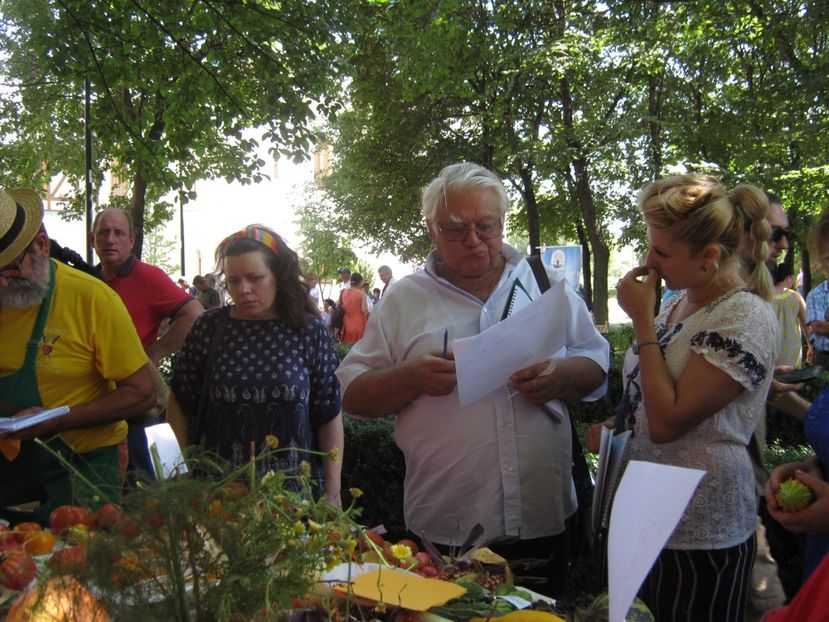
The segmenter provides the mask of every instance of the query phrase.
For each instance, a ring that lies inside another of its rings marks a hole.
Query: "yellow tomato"
[[[23,549],[31,555],[44,555],[49,553],[53,550],[55,543],[55,537],[51,532],[43,530],[27,532],[23,544]]]

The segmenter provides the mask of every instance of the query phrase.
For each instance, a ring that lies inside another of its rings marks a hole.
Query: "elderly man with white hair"
[[[484,529],[476,544],[487,544],[508,558],[545,557],[546,584],[538,589],[555,596],[564,590],[569,556],[565,522],[578,508],[571,471],[572,433],[565,400],[598,400],[606,391],[609,343],[598,333],[582,300],[567,286],[550,306],[550,331],[558,324],[564,334],[565,347],[524,370],[509,370],[511,387],[504,386],[465,408],[459,404],[455,360],[443,354],[445,340],[474,336],[506,317],[512,293],[519,286],[527,303],[541,296],[541,288],[527,259],[502,239],[507,206],[506,192],[498,176],[475,164],[461,163],[448,166],[423,191],[422,210],[434,249],[428,256],[425,269],[397,281],[371,315],[363,339],[352,348],[337,372],[342,387],[344,412],[365,417],[396,415],[395,438],[405,457],[404,512],[408,530],[442,547],[461,544],[479,523]],[[548,270],[547,279],[556,282],[556,276]]]
[[[33,190],[0,191],[0,390],[0,416],[13,417],[63,405],[71,407],[68,414],[39,423],[13,434],[0,436],[0,517],[15,522],[23,519],[10,506],[36,501],[35,511],[25,514],[27,520],[47,521],[51,510],[58,505],[81,502],[92,504],[117,499],[120,489],[118,445],[127,437],[126,420],[152,407],[155,399],[155,388],[147,366],[148,360],[131,319],[118,295],[102,281],[49,258],[50,240],[42,225],[43,211],[41,199]],[[33,441],[41,438],[54,452],[60,452],[95,490],[80,488],[76,477],[51,453]]]

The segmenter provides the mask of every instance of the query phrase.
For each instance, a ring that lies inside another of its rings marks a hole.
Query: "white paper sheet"
[[[162,470],[160,475],[156,470],[155,463],[152,463],[157,479],[167,479],[174,475],[186,473],[188,469],[177,440],[171,426],[167,423],[162,423],[145,428],[145,433],[147,440],[148,448],[156,447],[161,462]]]
[[[611,513],[608,540],[609,587],[609,622],[623,622],[626,614],[650,569],[680,520],[705,471],[638,461],[629,461],[615,496]]]
[[[473,337],[453,340],[453,351],[455,358],[460,406],[465,407],[507,384],[509,376],[515,372],[548,359],[564,347],[565,333],[564,323],[555,321],[556,306],[553,301],[564,295],[565,280],[560,280],[540,297],[508,317]]]

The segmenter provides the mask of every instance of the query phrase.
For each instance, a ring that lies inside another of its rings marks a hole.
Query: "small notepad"
[[[0,417],[0,433],[14,433],[57,417],[62,416],[70,412],[70,408],[66,405],[54,408],[27,415],[15,417]]]

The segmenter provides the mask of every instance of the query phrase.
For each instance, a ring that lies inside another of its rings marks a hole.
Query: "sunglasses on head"
[[[772,233],[770,238],[772,242],[779,242],[784,236],[791,241],[792,235],[790,230],[774,225],[772,225]]]

